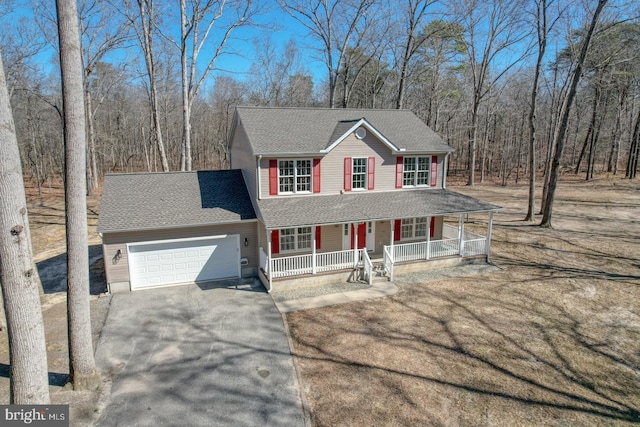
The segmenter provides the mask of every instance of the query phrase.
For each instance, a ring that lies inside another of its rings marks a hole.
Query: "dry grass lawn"
[[[640,182],[600,179],[591,183],[567,182],[560,184],[554,211],[554,229],[543,229],[523,222],[527,189],[523,187],[461,187],[456,190],[506,207],[494,218],[493,261],[500,270],[482,275],[421,283],[404,283],[395,297],[292,313],[287,316],[305,395],[315,426],[431,425],[436,426],[569,426],[631,425],[640,423]]]

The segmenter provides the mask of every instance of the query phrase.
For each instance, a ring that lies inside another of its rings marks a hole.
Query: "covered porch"
[[[480,258],[487,259],[490,253],[490,244],[493,215],[500,207],[448,190],[411,190],[397,192],[349,194],[310,197],[274,198],[259,201],[263,227],[259,227],[259,276],[270,292],[276,282],[280,289],[285,282],[296,282],[295,286],[305,283],[315,286],[323,283],[323,276],[338,275],[326,280],[341,281],[372,281],[374,276],[381,276],[392,281],[397,265],[420,264],[414,267],[434,268],[428,264],[438,265],[438,261]],[[466,229],[465,222],[470,213],[477,219],[481,217],[482,227],[475,225],[472,232]]]

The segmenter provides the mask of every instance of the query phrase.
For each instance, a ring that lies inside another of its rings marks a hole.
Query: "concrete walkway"
[[[281,301],[274,300],[276,306],[281,313],[285,313],[295,311],[328,306],[351,302],[368,300],[370,299],[389,296],[394,294],[398,291],[398,287],[392,283],[385,280],[374,282],[371,287],[350,291],[346,291],[311,297]]]

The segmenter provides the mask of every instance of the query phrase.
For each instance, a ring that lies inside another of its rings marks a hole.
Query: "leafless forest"
[[[640,5],[628,0],[280,0],[276,2],[261,0],[78,0],[83,65],[86,120],[88,193],[92,194],[104,173],[228,168],[227,135],[235,106],[410,108],[457,150],[449,157],[449,174],[472,185],[490,179],[506,185],[535,177],[549,180],[557,157],[556,172],[589,178],[602,173],[634,178],[637,172],[640,134]],[[55,9],[49,0],[13,0],[0,4],[0,42],[25,174],[43,192],[64,175],[64,153]],[[233,56],[248,57],[253,63],[248,71],[221,70],[220,60]],[[291,18],[302,30],[287,41],[281,38],[283,15]],[[323,75],[313,76],[308,64],[313,60],[324,64]]]

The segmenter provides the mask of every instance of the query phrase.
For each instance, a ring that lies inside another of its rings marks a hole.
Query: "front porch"
[[[464,216],[460,214],[457,228],[443,223],[437,234],[440,238],[431,240],[432,233],[427,229],[425,240],[402,243],[396,240],[392,226],[389,244],[383,244],[381,251],[377,253],[365,247],[357,249],[357,241],[354,249],[325,252],[311,251],[313,253],[286,256],[270,254],[270,244],[266,252],[263,247],[259,247],[260,263],[260,276],[268,290],[272,290],[274,282],[285,283],[294,279],[302,286],[302,282],[315,283],[323,283],[322,276],[329,276],[323,281],[338,280],[347,281],[364,280],[371,284],[374,276],[379,272],[390,281],[393,281],[394,273],[399,267],[405,269],[412,263],[411,271],[433,268],[446,263],[450,264],[481,257],[488,259],[490,252],[490,244],[492,220],[492,215],[490,211],[486,237],[481,235],[465,230]]]

